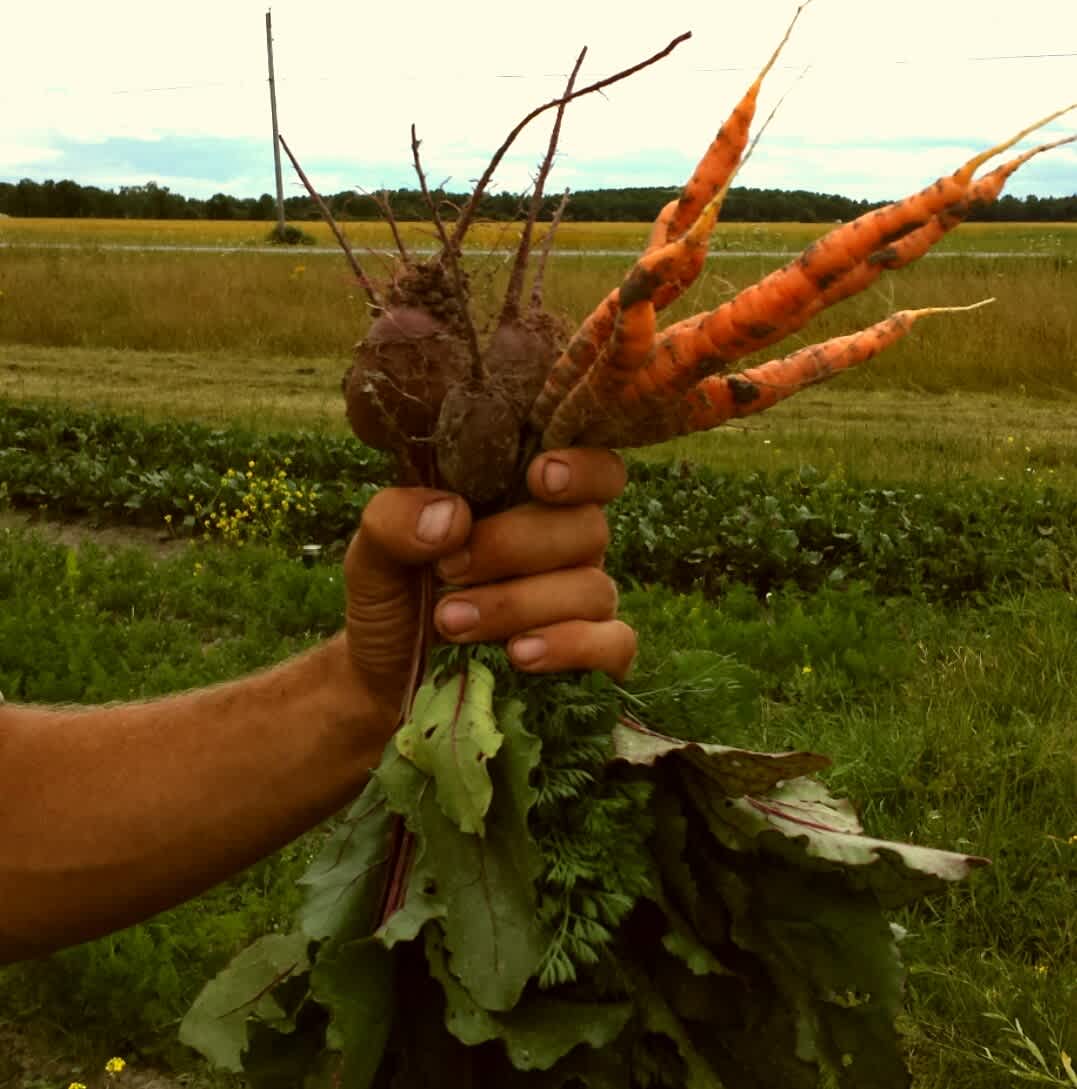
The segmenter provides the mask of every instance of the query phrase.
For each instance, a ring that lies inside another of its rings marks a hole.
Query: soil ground
[[[34,514],[15,511],[0,511],[0,529],[28,529],[39,534],[50,542],[76,548],[84,543],[91,542],[103,548],[113,550],[131,547],[139,547],[158,557],[170,555],[187,547],[188,542],[148,528],[125,526],[99,526],[88,520],[62,520],[44,519]]]

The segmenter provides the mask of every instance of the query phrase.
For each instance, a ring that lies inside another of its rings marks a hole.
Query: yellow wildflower
[[[87,1089],[87,1087],[84,1083],[78,1082],[73,1082],[69,1084],[68,1089]]]
[[[804,665],[802,668],[802,674],[811,674],[813,671],[813,667],[810,665]]]
[[[108,1060],[105,1067],[106,1073],[110,1074],[115,1074],[121,1072],[126,1066],[125,1060],[119,1057],[113,1057]]]

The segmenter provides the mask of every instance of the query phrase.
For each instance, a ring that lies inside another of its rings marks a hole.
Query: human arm
[[[397,722],[415,637],[417,568],[426,563],[469,556],[467,572],[451,574],[459,588],[441,601],[434,619],[445,636],[456,641],[508,639],[512,655],[520,635],[543,638],[547,652],[527,669],[595,668],[621,675],[635,651],[632,633],[614,619],[615,591],[598,567],[606,541],[605,522],[595,504],[613,497],[623,485],[623,468],[603,451],[570,451],[542,457],[532,469],[533,494],[549,502],[518,508],[474,525],[462,499],[421,489],[390,489],[372,499],[346,561],[348,592],[346,631],[309,652],[250,678],[154,701],[86,709],[0,706],[0,962],[36,955],[126,926],[197,894],[281,846],[338,810],[359,791]],[[558,493],[547,491],[539,478],[550,461],[568,468],[570,483]],[[453,607],[477,605],[479,620],[455,636],[447,629]],[[440,514],[442,535],[423,541],[419,528],[436,529]]]

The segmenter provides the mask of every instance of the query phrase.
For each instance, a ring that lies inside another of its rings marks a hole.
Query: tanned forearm
[[[394,723],[356,681],[342,637],[271,670],[239,681],[152,702],[85,709],[41,709],[0,704],[0,963],[43,953],[129,925],[203,891],[300,835],[344,805],[360,790]]]

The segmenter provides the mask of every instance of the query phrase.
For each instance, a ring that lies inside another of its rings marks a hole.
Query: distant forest
[[[249,220],[276,220],[275,200],[268,193],[256,198],[239,198],[219,192],[206,200],[185,197],[155,183],[109,189],[81,185],[71,180],[37,182],[25,179],[17,183],[0,183],[0,214],[23,217]],[[835,195],[793,190],[733,188],[724,203],[722,219],[737,222],[830,222],[850,219],[884,202],[859,201]],[[676,187],[591,189],[572,193],[564,214],[566,220],[585,221],[643,222],[652,220],[663,205],[678,194]],[[973,212],[969,219],[988,221],[1077,221],[1077,193],[1064,197],[1006,197]],[[382,215],[375,197],[347,190],[325,198],[335,217],[342,221],[379,219]],[[419,190],[400,189],[386,193],[397,219],[404,221],[428,219],[426,206]],[[484,197],[479,215],[492,220],[511,220],[518,217],[525,199],[518,194],[500,193]],[[307,196],[292,196],[285,201],[287,219],[292,222],[319,219],[318,211]],[[468,194],[436,191],[445,218],[451,219]],[[545,202],[541,218],[549,220],[561,197],[552,195]]]

